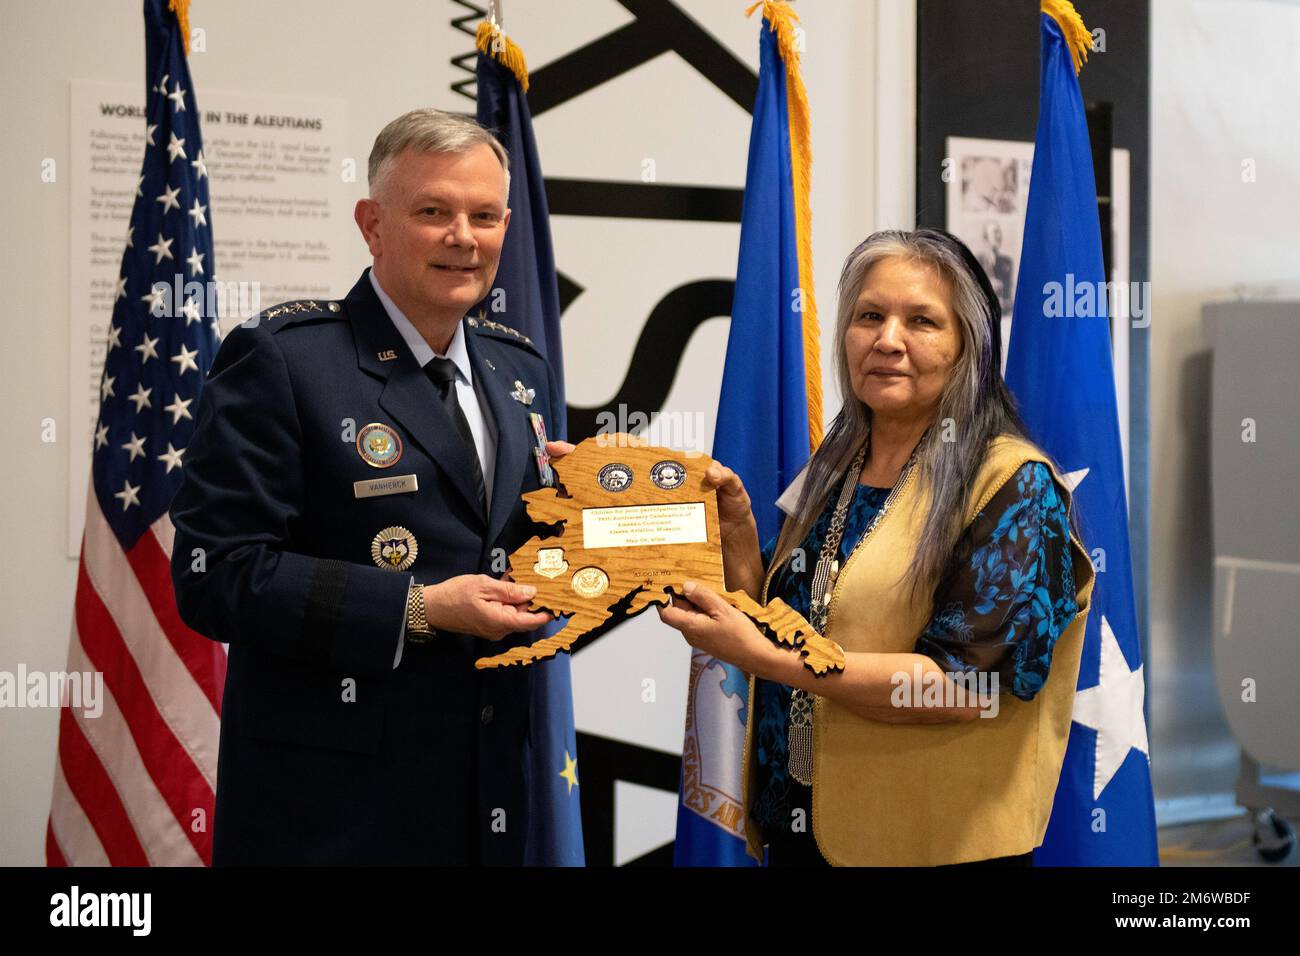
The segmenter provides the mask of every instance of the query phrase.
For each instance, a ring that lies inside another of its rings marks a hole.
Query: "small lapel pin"
[[[521,381],[516,380],[514,389],[511,393],[512,398],[525,405],[531,405],[535,395],[535,390],[525,387]]]
[[[385,362],[397,359],[396,350],[385,350],[377,353],[378,361]]]
[[[489,369],[496,372],[496,367],[493,362],[489,359],[485,359],[486,364]]]

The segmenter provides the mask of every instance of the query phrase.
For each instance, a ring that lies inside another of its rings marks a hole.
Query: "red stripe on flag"
[[[69,708],[63,707],[60,713],[59,758],[69,789],[89,821],[113,866],[149,866],[149,861],[115,786],[105,770],[98,755],[88,741]]]
[[[76,599],[77,627],[87,658],[97,670],[103,672],[105,684],[117,702],[146,768],[177,821],[206,865],[211,861],[210,823],[214,812],[214,794],[199,768],[158,711],[155,701],[114,621],[88,577],[83,559],[79,569]],[[192,828],[192,812],[201,808],[209,825],[196,833]]]
[[[170,571],[170,562],[152,530],[142,535],[136,544],[125,554],[149,602],[158,623],[175,651],[219,716],[226,669],[226,655],[219,643],[209,640],[186,626],[179,616]]]
[[[46,849],[46,867],[67,867],[67,863],[57,843],[52,826],[52,820],[47,818]]]

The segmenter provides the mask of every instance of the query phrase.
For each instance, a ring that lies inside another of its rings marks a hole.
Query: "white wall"
[[[0,188],[6,242],[0,272],[9,305],[0,333],[0,527],[0,670],[58,670],[65,664],[76,564],[64,554],[68,448],[39,441],[42,418],[66,424],[68,413],[68,177],[43,185],[40,162],[51,156],[66,170],[69,147],[68,82],[73,77],[143,83],[143,32],[138,3],[60,0],[46,4],[6,4],[0,29],[0,72],[5,136],[0,137]],[[376,0],[364,5],[314,0],[196,0],[191,23],[206,30],[207,50],[191,57],[197,95],[207,88],[337,97],[350,105],[351,150],[363,166],[374,133],[390,118],[420,104],[467,110],[469,101],[449,94],[451,56],[470,50],[469,38],[448,28],[465,11],[448,0]],[[886,57],[877,62],[876,2],[798,3],[807,31],[805,75],[813,112],[815,273],[824,317],[833,315],[834,284],[842,258],[877,222],[876,196],[889,197],[879,215],[891,225],[903,224],[911,205],[912,73],[911,0],[892,0],[880,13]],[[734,104],[704,104],[690,68],[670,54],[645,64],[621,81],[539,119],[537,129],[544,169],[552,175],[636,180],[643,156],[657,156],[660,181],[742,186],[749,117]],[[55,750],[56,710],[0,710],[0,864],[41,864]],[[668,286],[629,281],[592,290],[565,321],[570,400],[590,405],[607,399],[620,379],[608,371],[629,353],[637,329],[619,328],[610,315],[645,315],[645,299]],[[523,3],[506,3],[507,25],[534,69],[626,21],[628,13],[612,0]],[[660,635],[644,663],[663,675],[660,710],[642,722],[647,743],[679,750],[687,655],[683,643]],[[727,321],[720,318],[698,333],[687,359],[691,369],[668,403],[705,409],[711,426]],[[624,223],[567,220],[555,222],[557,253],[563,266],[599,269]],[[681,5],[756,70],[758,20],[744,20],[741,3],[689,0]],[[737,226],[712,226],[712,238],[690,240],[722,275],[734,275]],[[579,722],[598,727],[621,702],[602,699],[602,687],[579,687]],[[659,229],[664,264],[647,255],[642,269],[691,268],[692,246],[674,249]],[[366,262],[360,241],[337,275],[334,294],[343,295]],[[598,154],[583,117],[608,116]],[[877,170],[874,156],[883,148],[894,159]],[[887,101],[877,120],[876,89]]]
[[[1293,222],[1300,205],[1300,128],[1296,123],[1300,4],[1262,0],[1154,0],[1152,30],[1152,676],[1153,746],[1157,780],[1210,772],[1211,786],[1230,786],[1232,747],[1219,726],[1214,747],[1202,747],[1205,715],[1217,712],[1210,667],[1210,562],[1206,446],[1203,435],[1208,365],[1199,321],[1202,302],[1233,297],[1236,289],[1300,296],[1300,245]],[[69,78],[143,82],[143,33],[137,3],[63,0],[45,5],[6,4],[0,29],[0,116],[0,198],[6,242],[0,270],[9,310],[0,330],[0,541],[0,670],[62,668],[66,652],[75,564],[63,554],[68,449],[40,442],[41,419],[68,420],[68,206],[66,180],[43,185],[39,166],[46,156],[67,164]],[[363,160],[381,123],[409,107],[430,103],[464,110],[469,102],[449,95],[449,57],[469,49],[468,39],[449,30],[454,4],[424,0],[378,0],[361,8],[348,4],[196,0],[192,21],[207,30],[208,50],[191,61],[196,86],[339,97],[350,105],[354,154]],[[910,2],[797,4],[808,30],[805,76],[813,109],[815,277],[824,318],[831,316],[835,280],[843,254],[874,225],[906,225],[911,205],[912,4]],[[5,710],[0,719],[0,864],[40,863],[56,739],[55,711]],[[507,3],[508,26],[535,68],[618,25],[628,16],[613,0],[536,4]],[[684,165],[674,174],[660,166],[662,181],[742,184],[745,118],[738,115],[694,152],[671,145],[671,123],[651,149]],[[562,109],[537,123],[547,173],[635,179],[635,170],[591,169]],[[756,27],[731,4],[692,0],[682,5],[754,68]],[[572,400],[603,401],[616,384],[600,377],[600,362],[573,337],[567,345]],[[573,221],[556,224],[558,255],[580,265],[596,233]],[[680,745],[679,696],[646,726],[645,738],[668,750]],[[663,122],[667,101],[687,119],[710,115],[697,103],[656,98],[634,81],[645,120]],[[646,665],[684,685],[684,653],[665,641]],[[667,56],[638,68],[668,87],[690,83],[689,70]],[[579,720],[599,725],[607,705],[598,688],[579,688]],[[645,155],[634,125],[622,129],[600,162],[615,162],[620,143],[634,161]],[[691,345],[697,353],[716,349],[725,338],[725,319]],[[365,262],[359,242],[334,291],[341,295]],[[734,231],[719,238],[719,263],[734,259]],[[1256,160],[1257,181],[1241,182],[1241,162]],[[699,405],[698,396],[679,393],[669,401]],[[590,110],[619,107],[615,99],[590,104]]]
[[[1155,0],[1152,13],[1151,194],[1152,229],[1151,406],[1152,423],[1151,648],[1148,688],[1151,695],[1153,764],[1157,795],[1167,798],[1230,791],[1236,772],[1237,749],[1222,721],[1212,676],[1211,630],[1213,590],[1208,453],[1209,354],[1201,325],[1201,305],[1239,295],[1300,298],[1300,239],[1295,222],[1300,209],[1300,59],[1300,4],[1272,0]],[[1244,161],[1255,161],[1256,180],[1243,182]]]

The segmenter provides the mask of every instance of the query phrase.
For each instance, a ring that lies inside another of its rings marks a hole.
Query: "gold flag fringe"
[[[526,93],[529,86],[528,74],[524,55],[521,49],[497,26],[485,20],[479,24],[476,34],[476,46],[479,51],[494,58],[512,72],[520,85],[521,90]]]
[[[1041,0],[1040,11],[1053,18],[1061,29],[1072,58],[1077,76],[1092,46],[1092,38],[1081,17],[1069,0]]]
[[[767,0],[749,7],[745,16],[749,16],[761,5],[763,18],[776,35],[779,53],[785,66],[788,124],[791,155],[799,285],[801,295],[805,377],[810,443],[810,452],[815,452],[823,438],[823,400],[820,359],[820,334],[814,290],[811,245],[810,181],[812,160],[809,111],[806,90],[802,80],[795,32],[798,18],[789,5],[781,0]]]
[[[189,13],[190,0],[169,0],[168,9],[175,13],[182,36],[183,46],[186,56],[190,54],[190,29],[188,13]]]

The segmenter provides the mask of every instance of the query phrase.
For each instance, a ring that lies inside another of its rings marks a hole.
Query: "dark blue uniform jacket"
[[[196,435],[185,455],[185,480],[170,511],[176,530],[172,572],[181,616],[197,632],[229,645],[216,798],[214,863],[522,863],[526,822],[526,748],[531,669],[474,670],[474,660],[528,639],[521,635],[496,644],[466,635],[443,634],[427,644],[405,643],[399,667],[394,665],[410,579],[431,584],[459,574],[501,572],[501,559],[534,531],[519,496],[539,486],[529,412],[540,412],[549,426],[560,413],[547,364],[523,337],[480,317],[464,319],[476,393],[486,396],[497,434],[494,488],[486,520],[477,506],[469,455],[433,385],[421,371],[364,275],[345,299],[273,307],[231,332],[223,343],[198,406]],[[379,568],[370,553],[376,534],[393,525],[412,532],[419,556],[406,572]],[[372,422],[390,426],[402,441],[401,457],[384,469],[365,462],[354,437]],[[415,474],[416,492],[357,499],[353,482]],[[534,392],[530,405],[512,397],[518,382]]]

